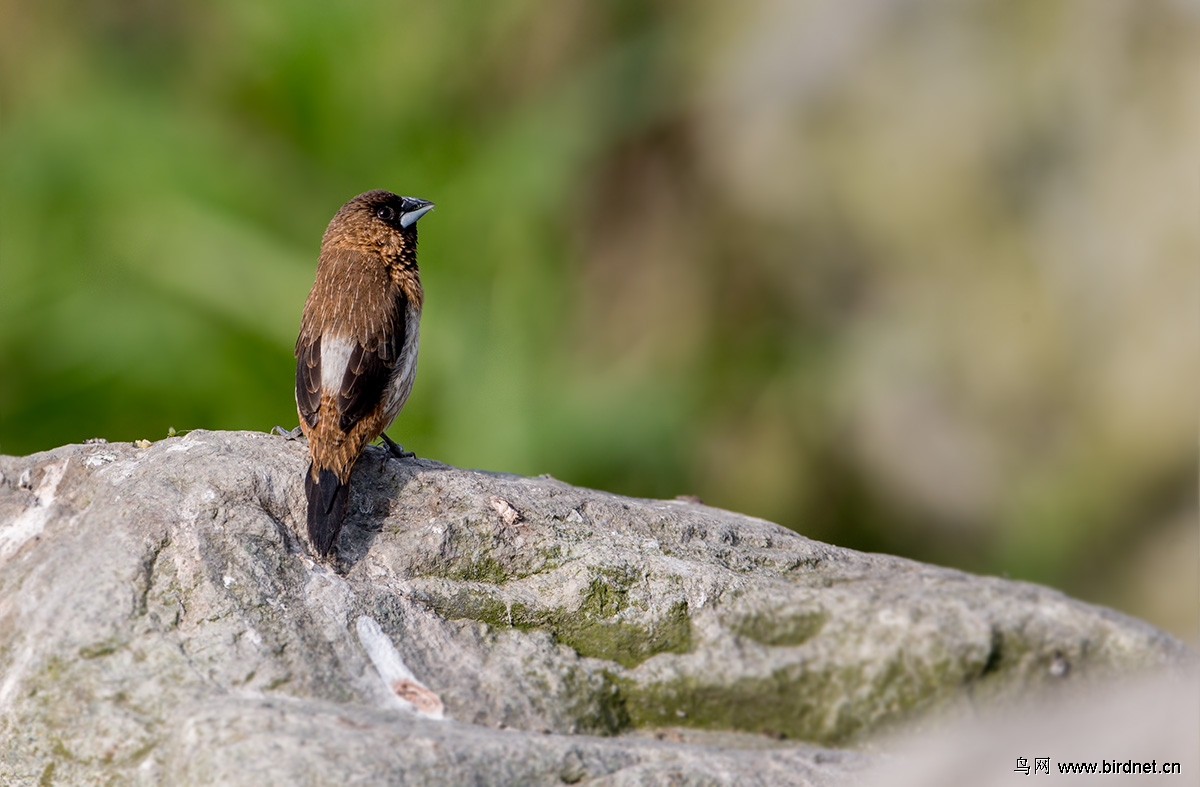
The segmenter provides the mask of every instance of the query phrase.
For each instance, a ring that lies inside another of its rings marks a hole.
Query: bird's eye
[[[395,217],[395,210],[391,207],[386,205],[378,208],[377,207],[376,214],[378,218],[386,222],[392,221]]]

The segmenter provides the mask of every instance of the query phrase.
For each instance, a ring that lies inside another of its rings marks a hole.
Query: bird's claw
[[[404,450],[402,446],[394,442],[385,434],[381,434],[381,438],[385,443],[392,456],[399,459],[412,458],[416,457],[414,452]]]
[[[292,430],[288,430],[278,425],[277,425],[272,428],[270,434],[276,434],[283,437],[288,440],[295,440],[302,436],[302,429],[299,425]]]

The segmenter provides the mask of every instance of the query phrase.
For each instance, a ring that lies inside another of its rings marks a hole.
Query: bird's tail
[[[333,550],[341,530],[347,509],[349,484],[340,482],[334,470],[322,468],[314,474],[314,469],[311,465],[306,475],[307,521],[309,539],[323,557],[328,557]]]

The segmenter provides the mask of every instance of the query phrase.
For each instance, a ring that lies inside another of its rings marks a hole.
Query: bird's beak
[[[414,224],[426,213],[435,207],[434,203],[414,197],[402,197],[402,210],[400,218],[400,225],[404,228],[408,228]]]

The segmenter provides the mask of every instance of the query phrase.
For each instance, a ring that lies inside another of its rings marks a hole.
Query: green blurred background
[[[0,452],[19,455],[90,437],[162,439],[169,428],[256,429],[295,425],[292,345],[325,223],[349,196],[378,186],[438,203],[421,225],[421,264],[427,297],[417,386],[390,434],[420,455],[463,466],[534,474],[638,496],[699,495],[709,504],[766,517],[823,541],[1043,582],[1147,618],[1194,642],[1200,613],[1200,547],[1196,508],[1200,253],[1200,13],[1195,2],[996,0],[508,2],[57,2],[0,4]]]

